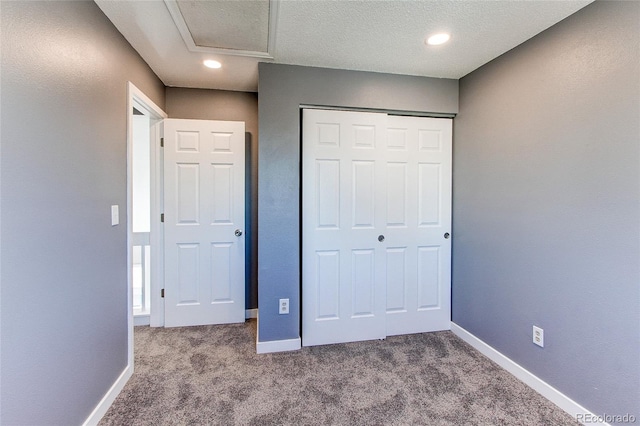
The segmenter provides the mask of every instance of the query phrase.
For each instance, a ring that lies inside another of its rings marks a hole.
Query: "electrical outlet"
[[[541,347],[544,347],[544,331],[543,329],[536,326],[533,326],[533,343]]]
[[[279,299],[279,314],[289,314],[289,299],[287,298],[285,299]]]

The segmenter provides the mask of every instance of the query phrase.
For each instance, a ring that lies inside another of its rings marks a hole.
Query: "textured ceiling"
[[[449,0],[391,1],[371,1],[292,0],[271,2],[272,18],[270,52],[274,60],[225,55],[215,52],[189,50],[168,10],[173,0],[137,1],[96,0],[97,4],[166,85],[171,86],[257,91],[257,65],[258,61],[447,78],[460,78],[579,10],[593,0],[535,1],[453,1]],[[241,42],[246,50],[265,50],[265,1],[241,0],[179,1],[180,9],[191,7],[191,11],[183,13],[194,41],[201,46],[213,45],[237,49]],[[427,46],[424,42],[426,36],[441,31],[450,32],[451,40],[443,46]],[[223,63],[223,69],[211,70],[202,67],[202,59],[214,58]]]

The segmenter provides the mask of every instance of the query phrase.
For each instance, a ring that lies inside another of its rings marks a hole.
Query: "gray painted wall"
[[[215,120],[244,121],[246,134],[246,194],[245,198],[246,224],[245,229],[246,243],[246,309],[258,308],[257,264],[258,255],[257,250],[257,229],[258,217],[257,213],[258,179],[258,93],[216,90],[175,88],[166,87],[166,111],[170,118]]]
[[[454,121],[453,321],[595,413],[620,414],[631,413],[640,418],[640,59],[640,2],[595,2],[552,28],[463,78],[460,83],[460,113]],[[532,345],[532,324],[545,330],[545,349]]]
[[[273,64],[261,63],[259,67],[259,165],[258,223],[259,229],[258,241],[259,323],[259,341],[268,341],[300,338],[300,104],[441,113],[456,113],[458,109],[458,80],[453,80]],[[290,315],[278,315],[278,298],[290,298]]]
[[[93,2],[15,2],[1,1],[2,72],[1,89],[1,196],[2,202],[1,245],[1,305],[2,373],[1,394],[2,424],[80,424],[85,420],[127,365],[126,152],[126,83],[129,79],[160,106],[164,107],[164,86]],[[113,203],[120,206],[120,226],[110,227],[110,207]]]

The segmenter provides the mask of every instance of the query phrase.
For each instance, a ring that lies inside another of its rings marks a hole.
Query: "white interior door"
[[[302,203],[303,243],[303,332],[302,337],[304,346],[362,340],[381,339],[386,336],[385,319],[384,244],[378,241],[384,223],[381,214],[384,198],[379,196],[384,164],[378,160],[380,146],[384,145],[386,116],[382,114],[305,109],[303,113],[303,199]]]
[[[387,121],[386,184],[386,260],[387,266],[386,289],[387,335],[393,335],[444,330],[450,329],[450,295],[451,243],[449,236],[451,229],[451,187],[452,119],[388,116]]]
[[[303,346],[383,338],[390,335],[450,329],[450,240],[445,235],[450,229],[451,181],[451,119],[388,116],[384,114],[317,110],[303,111],[303,234],[302,238],[303,276]]]
[[[164,123],[164,260],[165,327],[243,322],[245,318],[244,228],[245,218],[244,200],[245,152],[244,122],[166,119]]]

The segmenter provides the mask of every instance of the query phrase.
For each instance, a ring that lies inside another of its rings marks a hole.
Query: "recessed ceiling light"
[[[222,66],[220,62],[213,60],[204,60],[203,63],[206,67],[214,69],[222,68],[220,67]]]
[[[439,45],[444,43],[448,41],[450,38],[449,34],[444,33],[441,33],[430,36],[427,40],[426,43],[430,45]]]

